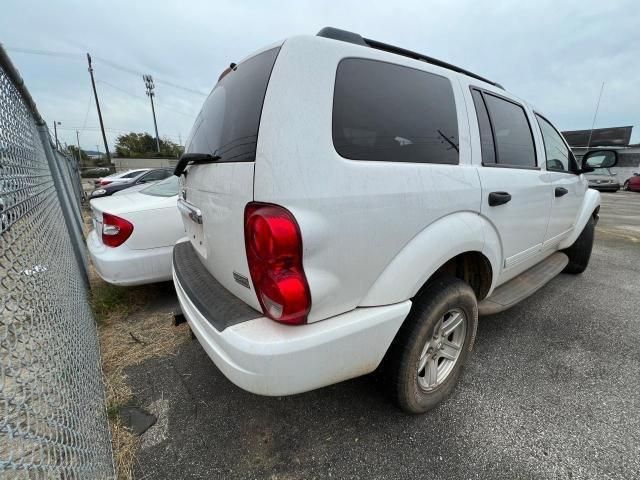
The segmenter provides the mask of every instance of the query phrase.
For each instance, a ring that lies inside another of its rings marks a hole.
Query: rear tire
[[[629,186],[629,182],[628,180],[624,182],[623,186],[623,190],[628,191],[630,190]]]
[[[390,394],[395,404],[406,412],[414,414],[423,413],[435,407],[447,397],[455,387],[463,366],[471,351],[475,340],[478,318],[477,302],[474,291],[469,285],[457,278],[448,276],[438,278],[415,298],[411,311],[396,336],[383,362],[383,374]]]
[[[569,262],[563,271],[564,273],[577,274],[584,272],[588,265],[592,250],[594,238],[595,223],[593,218],[590,217],[588,221],[580,235],[576,240],[573,245],[563,251],[569,258]]]

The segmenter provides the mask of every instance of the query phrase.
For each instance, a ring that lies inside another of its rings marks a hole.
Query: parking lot
[[[591,263],[584,275],[560,275],[531,298],[501,314],[480,319],[475,350],[454,394],[438,408],[423,416],[407,416],[393,407],[372,375],[296,396],[271,398],[253,395],[234,386],[214,366],[196,340],[189,343],[174,356],[150,360],[127,371],[138,404],[158,414],[158,422],[144,434],[135,469],[137,478],[313,479],[340,478],[560,478],[637,478],[640,467],[640,319],[638,301],[640,286],[640,194],[622,192],[604,195]]]

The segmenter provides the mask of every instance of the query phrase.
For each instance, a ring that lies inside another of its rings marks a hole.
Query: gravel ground
[[[603,194],[603,206],[590,268],[581,276],[560,275],[531,298],[504,313],[480,319],[476,348],[453,395],[437,409],[423,416],[406,416],[389,403],[372,375],[293,397],[268,398],[252,395],[234,386],[218,371],[195,340],[185,347],[174,357],[150,361],[127,372],[139,403],[161,415],[158,423],[145,434],[136,469],[137,478],[303,479],[350,478],[374,479],[401,478],[489,478],[628,479],[640,476],[640,318],[637,298],[640,291],[640,193]]]

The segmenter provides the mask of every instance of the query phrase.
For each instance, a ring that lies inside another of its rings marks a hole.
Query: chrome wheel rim
[[[417,378],[420,388],[426,391],[435,389],[447,379],[453,370],[462,352],[467,330],[467,319],[465,313],[460,309],[453,309],[446,312],[436,325],[433,334],[424,345],[417,363]]]

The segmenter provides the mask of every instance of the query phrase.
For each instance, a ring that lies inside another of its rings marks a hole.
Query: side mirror
[[[616,165],[618,160],[618,153],[614,150],[595,150],[584,155],[582,159],[582,167],[579,173],[586,173],[591,172],[596,168],[610,168]]]

